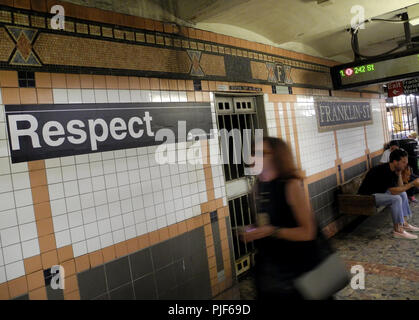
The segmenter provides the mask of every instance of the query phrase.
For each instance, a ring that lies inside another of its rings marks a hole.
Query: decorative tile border
[[[48,32],[58,34],[71,34],[83,37],[97,38],[128,43],[141,43],[147,45],[162,47],[173,48],[191,49],[214,54],[244,57],[249,59],[266,63],[270,66],[274,63],[280,66],[287,66],[299,69],[328,73],[330,67],[316,63],[304,61],[296,59],[238,47],[234,47],[230,45],[223,45],[214,41],[215,39],[202,40],[192,38],[191,35],[178,35],[168,31],[172,30],[151,31],[146,29],[140,29],[83,20],[70,17],[66,17],[65,27],[65,31],[55,30],[51,29],[51,15],[38,12],[23,10],[18,10],[8,7],[0,6],[0,23],[36,28],[41,32]]]

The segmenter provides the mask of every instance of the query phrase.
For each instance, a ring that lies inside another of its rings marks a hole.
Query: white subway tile
[[[3,246],[3,253],[4,261],[6,265],[23,259],[22,254],[21,244],[19,242],[18,244],[14,244],[6,247]]]
[[[79,227],[71,228],[70,231],[72,242],[73,244],[86,239],[84,231],[84,227],[82,226],[77,226]]]
[[[64,214],[67,212],[66,207],[65,199],[57,199],[59,200],[54,200],[50,202],[52,214],[52,216],[56,216]]]
[[[68,230],[63,230],[65,231],[57,232],[55,234],[57,248],[61,248],[65,246],[67,246],[71,244],[71,240],[70,231]]]
[[[74,181],[64,182],[64,193],[66,197],[71,197],[79,194],[78,181],[76,180]]]
[[[17,209],[17,216],[19,224],[23,224],[35,221],[35,218],[33,206],[27,206],[25,207],[21,207]],[[0,224],[0,228],[1,230],[1,226]]]
[[[7,281],[12,281],[10,280],[16,279],[25,275],[25,272],[23,260],[21,260],[7,265],[5,266],[6,272]]]
[[[55,104],[68,104],[68,100],[67,89],[53,89],[53,99]]]
[[[69,226],[71,228],[72,228],[83,225],[83,222],[82,215],[81,211],[75,211],[77,212],[72,212],[68,214]]]
[[[90,89],[81,89],[82,102],[85,103],[95,103],[95,95],[94,90]]]
[[[0,193],[9,192],[13,190],[12,177],[12,175],[8,174],[4,175],[1,175],[0,178]],[[0,209],[1,211],[1,206]]]
[[[113,237],[112,238],[112,233],[105,233],[107,234],[102,234],[100,237],[101,248],[105,248],[114,244]]]
[[[87,245],[86,241],[80,241],[82,242],[73,243],[73,249],[74,257],[78,257],[87,254]]]
[[[0,158],[0,175],[9,174],[11,171],[10,166],[10,162],[8,157],[4,157]]]
[[[2,246],[4,247],[12,245],[20,242],[19,231],[18,227],[16,225],[15,227],[11,227],[0,231],[0,237],[2,241]]]
[[[16,207],[22,207],[27,206],[32,204],[32,194],[31,189],[25,189],[23,190],[19,190],[14,192]]]
[[[82,98],[82,94],[81,89],[68,89],[68,103],[80,104],[83,102]]]
[[[112,232],[113,238],[115,244],[118,243],[122,242],[126,240],[125,235],[124,229],[120,229]]]
[[[119,99],[121,103],[130,103],[131,101],[131,99],[130,90],[119,90]]]
[[[96,212],[97,220],[101,220],[104,219],[109,218],[109,209],[108,204],[103,205],[98,207],[96,207]]]

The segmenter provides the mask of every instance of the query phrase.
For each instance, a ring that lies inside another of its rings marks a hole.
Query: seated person
[[[390,141],[390,142],[388,145],[388,149],[384,151],[380,160],[380,163],[388,163],[389,161],[390,153],[395,150],[399,148],[398,143],[396,140],[392,140],[394,141]]]
[[[408,163],[408,156],[407,152],[401,149],[397,149],[390,153],[390,159],[389,163],[381,164],[373,168],[368,172],[359,189],[358,193],[362,195],[374,195],[376,206],[391,205],[392,217],[394,228],[393,237],[412,240],[418,239],[418,236],[408,232],[419,232],[419,227],[414,226],[409,224],[405,219],[411,216],[411,212],[406,191],[414,187],[419,187],[419,179],[415,179],[413,182],[403,185],[401,173]]]
[[[415,175],[413,172],[412,168],[408,165],[402,172],[402,176],[403,184],[405,185],[413,181],[418,178],[419,178],[419,176]],[[415,187],[406,191],[407,194],[410,201],[416,203],[418,202],[415,197],[415,194],[419,192],[419,189]]]

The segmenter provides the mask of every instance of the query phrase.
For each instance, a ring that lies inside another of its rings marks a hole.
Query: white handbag
[[[350,275],[346,268],[344,263],[337,253],[332,253],[317,266],[312,270],[303,274],[294,281],[294,284],[296,288],[305,299],[310,300],[323,300],[328,298],[345,287],[350,282]]]

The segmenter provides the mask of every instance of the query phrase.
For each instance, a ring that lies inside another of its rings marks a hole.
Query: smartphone
[[[248,227],[245,229],[245,232],[250,232],[255,230],[256,228],[252,226]]]

